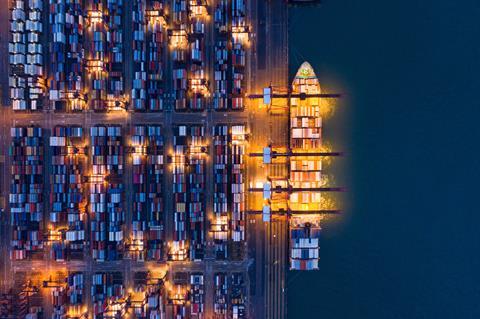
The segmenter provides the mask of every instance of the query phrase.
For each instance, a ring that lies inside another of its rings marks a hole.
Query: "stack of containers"
[[[42,17],[43,5],[42,0],[31,0],[27,1],[12,1],[11,14],[11,26],[12,40],[9,45],[11,75],[9,80],[10,90],[14,110],[41,110],[43,107],[43,101],[46,91],[45,78],[45,74],[43,66],[43,46],[41,43],[41,38],[43,31]]]
[[[107,69],[108,75],[107,94],[108,104],[109,108],[114,108],[119,106],[119,102],[123,100],[124,81],[123,76],[123,32],[124,28],[123,17],[123,0],[107,0],[107,7],[108,15],[106,19],[108,28],[106,33],[106,37],[108,46],[107,57]]]
[[[164,80],[163,76],[164,58],[165,34],[165,20],[164,5],[163,1],[155,0],[149,2],[149,6],[148,8],[152,14],[149,18],[149,22],[147,25],[147,36],[148,58],[147,94],[148,100],[148,109],[151,111],[159,111],[163,109],[163,100]]]
[[[51,61],[50,65],[49,96],[51,103],[52,109],[57,110],[65,110],[65,99],[64,101],[66,90],[65,86],[66,50],[67,37],[65,33],[65,8],[65,2],[61,0],[57,1],[50,0],[50,13],[49,17],[50,33],[51,38],[49,42],[50,59]]]
[[[83,70],[83,14],[81,5],[78,1],[72,0],[50,0],[50,34],[52,38],[50,40],[50,69],[49,96],[52,109],[59,110],[65,110],[80,111],[84,109],[83,86],[82,78]]]
[[[219,0],[215,9],[214,18],[215,28],[217,32],[217,37],[221,34],[225,40],[228,33],[228,20],[229,22],[228,13],[228,1],[226,0]]]
[[[165,290],[162,282],[157,283],[159,284],[155,284],[146,286],[146,314],[145,318],[162,319],[166,318],[165,315]]]
[[[230,314],[229,318],[238,319],[242,318],[246,318],[246,310],[245,306],[246,302],[246,289],[244,277],[243,273],[232,273],[231,278],[230,306],[231,307]]]
[[[68,256],[74,258],[82,256],[85,239],[85,220],[86,218],[84,208],[85,201],[82,184],[82,179],[84,172],[84,161],[82,145],[83,143],[83,131],[82,127],[76,126],[56,126],[53,131],[49,141],[52,152],[52,173],[50,176],[51,190],[50,201],[51,208],[50,215],[50,222],[54,229],[60,228],[67,229],[61,242],[54,243],[52,253],[54,254],[53,259],[58,260],[62,260],[66,257],[64,253],[66,246],[68,242]],[[65,244],[62,240],[66,240]]]
[[[228,222],[228,149],[229,151],[228,142],[228,125],[218,125],[213,127],[213,143],[215,156],[214,167],[214,219],[212,228],[215,243],[216,259],[220,259],[223,260],[227,258]]]
[[[134,11],[132,15],[133,29],[133,46],[134,74],[132,86],[132,102],[134,110],[145,111],[143,110],[155,111],[159,111],[163,109],[163,66],[164,62],[163,53],[165,42],[164,38],[165,34],[164,26],[165,22],[163,1],[156,0],[144,2],[146,0],[135,0],[133,4]]]
[[[16,296],[13,294],[1,294],[0,297],[0,314],[1,318],[8,318],[8,316],[14,312],[14,308],[15,304],[14,300],[16,300]]]
[[[192,63],[190,66],[190,84],[189,105],[189,109],[195,111],[202,111],[205,107],[205,100],[208,93],[208,86],[207,81],[205,77],[205,72],[204,67],[197,64]]]
[[[205,290],[204,285],[204,275],[200,273],[190,274],[190,314],[192,319],[204,319],[204,301],[205,297],[204,294]]]
[[[230,80],[231,76],[230,60],[231,60],[229,52],[231,34],[229,26],[230,19],[229,12],[230,12],[228,2],[227,0],[219,0],[215,12],[215,34],[217,41],[215,45],[215,59],[216,59],[214,76],[215,82],[215,87],[213,96],[214,106],[215,110],[227,110],[231,102],[229,102],[229,96],[231,92],[231,87]]]
[[[94,319],[99,319],[104,318],[104,314],[107,309],[107,305],[110,303],[120,299],[125,296],[125,290],[123,285],[122,272],[114,272],[108,273],[102,272],[98,272],[92,275],[91,293],[93,306]]]
[[[175,110],[186,110],[187,106],[186,103],[187,81],[187,59],[186,54],[187,50],[187,27],[188,19],[187,0],[173,0],[173,4],[172,11],[173,9],[172,24],[173,28],[172,33],[172,40],[178,42],[176,45],[174,42],[174,47],[172,51],[173,69],[173,87],[175,94]]]
[[[90,244],[92,251],[92,256],[94,260],[106,260],[105,254],[107,237],[106,232],[107,223],[106,212],[106,203],[107,183],[105,179],[107,174],[106,163],[106,158],[108,149],[107,144],[106,127],[102,126],[95,126],[90,128],[92,173],[90,184],[89,201],[90,222],[91,240]]]
[[[78,314],[82,313],[84,300],[83,296],[84,290],[84,277],[83,273],[79,272],[74,272],[69,274],[67,280],[68,288],[67,292],[68,304],[68,312],[71,313]]]
[[[299,218],[292,217],[290,224],[290,270],[318,270],[319,250],[319,241],[321,228],[319,222],[313,222],[306,223]]]
[[[246,11],[245,0],[232,0],[232,27],[231,45],[232,49],[231,54],[231,72],[232,90],[231,109],[238,110],[245,108],[243,104],[245,80],[245,38],[242,32],[246,32],[248,29],[246,23]]]
[[[11,167],[11,172],[12,176],[11,180],[9,201],[10,205],[12,233],[11,248],[11,259],[26,259],[32,253],[43,250],[43,190],[43,148],[42,129],[39,127],[11,127],[12,146],[10,151],[10,155],[12,160]]]
[[[186,97],[187,83],[187,70],[182,67],[173,70],[173,88],[175,92],[175,106],[176,110],[185,110],[186,106],[186,100],[185,95]]]
[[[44,314],[43,308],[40,306],[32,306],[28,308],[28,313],[25,314],[24,318],[27,319],[42,319]],[[25,300],[28,300],[28,298],[25,298]]]
[[[120,254],[123,243],[123,230],[125,219],[125,213],[123,207],[123,198],[124,186],[122,181],[123,171],[123,146],[121,126],[115,125],[107,127],[107,154],[106,163],[109,174],[107,201],[108,225],[108,246],[107,248],[109,260],[115,260],[121,258]]]
[[[227,319],[228,303],[228,286],[227,275],[224,273],[216,273],[214,276],[214,283],[215,287],[214,294],[214,319]]]
[[[54,287],[51,292],[52,300],[53,311],[51,319],[62,319],[66,318],[67,310],[67,292],[65,286],[57,286],[59,287]]]
[[[159,291],[156,291],[148,293],[147,300],[147,314],[146,318],[162,319],[165,318],[165,306],[164,304],[165,302],[163,294]]]
[[[11,40],[9,44],[9,52],[10,74],[9,80],[10,92],[10,97],[12,101],[13,110],[27,110],[28,105],[27,104],[27,97],[28,93],[26,85],[27,85],[27,79],[25,73],[27,42],[27,35],[25,32],[25,24],[28,14],[25,10],[24,1],[12,1],[11,12],[11,22],[10,26]]]
[[[91,103],[90,107],[96,111],[106,111],[106,106],[105,101],[107,96],[106,93],[106,70],[105,66],[106,38],[106,24],[103,16],[104,12],[103,0],[91,0],[89,4],[89,14],[88,31],[91,35],[89,46],[86,46],[88,54],[87,68],[90,80],[89,87],[90,94],[89,99]]]
[[[242,72],[238,72],[238,71],[239,70],[234,67],[232,82],[232,91],[231,108],[235,110],[242,109],[243,107],[243,99],[244,91],[243,93],[244,79],[244,75]]]
[[[138,271],[133,273],[133,287],[135,295],[133,297],[129,291],[129,296],[132,296],[130,303],[133,309],[133,318],[148,318],[147,314],[148,304],[148,293],[150,286],[157,286],[155,285],[149,285],[151,284],[148,280],[149,272],[145,271]]]
[[[173,143],[174,147],[173,170],[174,222],[174,233],[172,245],[170,248],[170,258],[174,260],[185,260],[187,257],[186,250],[187,252],[186,222],[187,216],[186,212],[187,198],[186,164],[187,142],[187,127],[183,125],[174,127],[174,139]]]
[[[173,286],[173,288],[170,293],[171,295],[170,299],[173,306],[173,318],[177,319],[181,319],[188,318],[188,309],[186,304],[188,299],[188,288],[183,285],[178,285],[178,284]]]
[[[90,185],[91,238],[92,255],[95,260],[115,260],[121,258],[121,251],[123,247],[123,227],[125,219],[125,214],[123,208],[123,193],[124,187],[122,182],[123,168],[123,146],[121,128],[120,126],[115,125],[113,126],[97,126],[91,127],[90,131],[92,152],[92,181]]]
[[[133,157],[132,173],[133,181],[133,197],[132,220],[132,241],[133,249],[131,249],[133,255],[131,256],[136,260],[144,260],[144,252],[145,242],[147,235],[147,197],[146,192],[147,188],[146,177],[146,152],[148,144],[147,145],[146,126],[138,125],[133,127],[133,133],[131,138],[132,146],[134,150]]]
[[[133,0],[133,10],[132,14],[133,36],[133,79],[131,96],[133,108],[136,110],[145,110],[146,106],[146,80],[147,76],[146,67],[146,36],[145,32],[146,28],[145,11],[145,0]]]
[[[205,252],[204,224],[205,214],[205,197],[204,193],[205,187],[205,147],[206,143],[204,135],[204,127],[195,125],[190,127],[189,167],[189,173],[187,189],[188,193],[188,202],[190,242],[190,259],[194,261],[203,260]]]
[[[206,2],[198,1],[190,1],[189,5],[190,17],[190,75],[190,84],[189,109],[194,110],[203,110],[205,107],[205,99],[208,92],[208,86],[205,74],[205,26],[208,13],[206,6]]]
[[[232,238],[234,242],[245,241],[245,190],[244,177],[245,165],[244,161],[245,149],[245,125],[235,125],[231,127],[232,132],[231,167],[231,182],[232,204],[232,216],[231,220],[232,230]]]
[[[161,127],[157,125],[151,125],[147,127],[149,142],[147,159],[148,203],[147,211],[148,213],[147,260],[163,260],[163,246],[165,238],[164,229],[164,224],[163,191],[162,187],[164,168],[164,142]]]
[[[227,79],[228,63],[228,59],[227,40],[221,40],[216,42],[215,49],[215,71],[214,75],[215,85],[215,90],[213,94],[214,108],[217,110],[226,110],[228,105],[227,102],[228,94],[227,88],[228,84]]]
[[[28,10],[28,14],[26,22],[27,40],[27,49],[25,71],[27,78],[27,85],[29,92],[28,96],[29,102],[29,109],[34,110],[39,110],[43,108],[43,101],[46,92],[45,73],[43,65],[43,46],[41,42],[41,37],[43,33],[42,14],[43,16],[43,4],[42,0],[29,0],[27,4]]]

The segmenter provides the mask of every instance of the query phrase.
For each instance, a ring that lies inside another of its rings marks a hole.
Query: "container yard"
[[[230,302],[229,317],[235,319],[247,318],[246,307],[246,289],[244,275],[241,273],[234,273],[231,275]]]
[[[83,186],[86,181],[85,175],[86,161],[83,128],[78,126],[56,126],[53,130],[52,134],[49,139],[49,144],[51,151],[52,175],[50,175],[51,194],[50,197],[50,224],[48,236],[51,244],[52,254],[51,258],[57,261],[64,261],[71,258],[76,259],[82,259],[86,240],[86,224],[87,220],[86,211],[86,201],[85,190]]]
[[[142,271],[140,272],[136,272],[134,276],[134,291],[129,294],[129,308],[133,308],[133,311],[135,318],[160,318],[158,319],[166,318],[166,300],[167,302],[164,275],[162,277],[158,277],[159,274],[155,274],[148,271]]]
[[[228,286],[229,288],[228,281],[228,276],[224,273],[216,273],[214,276],[214,286],[215,284],[214,293],[214,319],[225,319],[229,318],[228,315]]]
[[[244,125],[218,125],[213,128],[213,142],[215,150],[214,178],[215,182],[214,187],[214,219],[211,224],[211,228],[215,241],[215,245],[216,259],[222,260],[227,258],[236,259],[242,259],[243,249],[242,243],[245,241],[245,223],[246,219],[245,208],[245,184],[244,180],[245,176],[245,158],[246,129]]]
[[[195,273],[190,275],[190,317],[193,319],[200,319],[205,318],[204,311],[204,278],[203,274],[199,273]]]
[[[133,76],[131,97],[132,109],[140,111],[159,111],[163,110],[164,92],[164,54],[166,43],[166,29],[165,10],[163,1],[151,1],[147,2],[139,0],[133,2],[132,24],[133,23]]]
[[[161,261],[164,257],[164,214],[162,190],[163,186],[164,162],[163,138],[160,126],[135,126],[131,140],[133,151],[132,155],[133,165],[133,181],[134,195],[132,215],[132,229],[130,251],[134,259],[139,260],[150,260]]]
[[[281,59],[284,24],[274,16],[279,7],[286,11],[285,2],[249,0],[45,0],[9,1],[10,11],[9,76],[11,107],[5,107],[5,120],[10,130],[0,144],[8,153],[0,164],[4,169],[6,184],[2,193],[8,205],[0,206],[8,224],[0,228],[2,247],[10,255],[0,265],[0,271],[15,274],[0,281],[0,318],[21,308],[21,318],[157,318],[286,318],[266,309],[272,294],[283,295],[283,270],[318,270],[320,219],[315,212],[325,209],[319,201],[322,184],[311,181],[323,178],[326,166],[314,155],[304,155],[306,149],[322,150],[322,121],[315,104],[320,99],[306,95],[321,92],[304,86],[319,84],[310,78],[288,89],[286,76],[277,76],[279,68],[286,69],[286,60]],[[274,199],[281,197],[285,203],[281,212]],[[284,235],[275,227],[278,223],[286,227]],[[268,43],[260,46],[257,41],[268,36]],[[280,182],[276,179],[281,173],[285,178]],[[308,220],[299,211],[308,212]]]
[[[73,272],[68,275],[67,282],[67,293],[66,291],[67,299],[67,314],[71,314],[71,317],[76,316],[80,317],[86,313],[85,296],[86,294],[84,280],[84,274],[80,272]]]
[[[50,109],[58,111],[81,111],[85,109],[86,100],[83,77],[84,51],[83,52],[84,36],[84,20],[83,9],[80,3],[67,0],[55,1],[49,0],[50,45],[49,49],[50,55],[50,74],[48,86],[49,90]]]
[[[199,261],[203,260],[205,253],[205,191],[205,160],[206,146],[204,128],[203,126],[190,126],[189,131],[188,168],[187,197],[188,205],[188,213],[190,260],[195,261]]]
[[[227,74],[229,74],[229,51],[227,47],[227,44],[229,40],[229,33],[228,26],[230,21],[228,17],[229,8],[227,0],[220,0],[216,5],[214,18],[216,43],[215,44],[215,64],[214,77],[215,83],[213,96],[214,108],[217,110],[226,110],[228,107],[228,95],[230,91],[228,88],[230,87],[227,81]]]
[[[86,54],[85,69],[87,75],[86,86],[89,92],[88,97],[89,108],[98,111],[105,111],[107,94],[106,85],[107,74],[108,70],[105,62],[107,53],[106,50],[106,26],[102,1],[90,1],[86,8],[86,37],[88,40],[84,46]]]
[[[209,95],[209,84],[206,75],[206,56],[205,52],[206,48],[205,43],[206,39],[205,38],[206,22],[208,18],[207,0],[188,0],[189,14],[189,35],[190,33],[189,42],[190,51],[189,60],[190,67],[189,72],[190,76],[189,81],[189,93],[188,106],[190,110],[198,111],[206,109],[206,100]]]
[[[204,193],[205,183],[205,160],[206,146],[204,134],[204,127],[200,126],[179,126],[175,128],[173,168],[174,205],[175,209],[174,220],[174,238],[173,245],[170,249],[170,258],[174,260],[184,260],[188,258],[193,261],[199,261],[203,260],[205,252],[205,197]]]
[[[175,109],[183,111],[187,110],[187,90],[188,80],[187,69],[189,61],[188,56],[188,27],[189,21],[188,8],[188,4],[187,0],[174,0],[172,4],[172,18],[171,28],[169,29],[170,45],[172,47],[171,52],[171,57],[173,64],[173,73],[172,77],[173,83],[173,91],[175,102]]]
[[[232,250],[231,259],[242,259],[243,247],[242,245],[245,240],[245,226],[246,222],[245,209],[245,158],[245,141],[246,131],[244,125],[235,125],[231,127],[231,173],[231,209],[232,215],[230,223],[232,234]]]
[[[125,289],[123,285],[122,272],[113,272],[109,273],[101,272],[96,272],[92,277],[91,297],[93,305],[93,319],[114,318],[121,318],[126,312]]]
[[[174,147],[173,162],[172,161],[173,169],[173,208],[174,212],[173,216],[174,228],[174,233],[173,240],[169,248],[169,259],[174,260],[184,260],[188,257],[187,226],[187,175],[186,166],[188,146],[187,133],[187,126],[179,126],[174,128],[174,139],[173,143]]]
[[[230,32],[231,52],[231,85],[232,89],[231,94],[231,100],[230,108],[234,110],[242,110],[244,107],[245,85],[245,53],[246,45],[249,40],[249,29],[246,17],[246,0],[231,0],[231,28]]]
[[[65,0],[33,1],[12,1],[11,14],[11,29],[12,39],[9,46],[11,75],[10,84],[13,109],[27,111],[53,110],[59,112],[80,112],[86,110],[102,112],[129,110],[144,112],[153,112],[172,108],[179,111],[204,111],[212,101],[216,110],[242,110],[244,106],[247,57],[251,32],[247,19],[247,0],[220,0],[214,5],[205,0],[160,0],[150,1],[136,0],[127,5],[123,0],[110,1],[94,0],[77,1]],[[207,42],[211,37],[213,41],[215,61],[209,62],[210,46]],[[125,44],[132,48],[131,61],[126,61]],[[212,35],[208,35],[210,22],[214,24]],[[211,80],[209,69],[212,65],[215,69]],[[167,67],[167,56],[173,65]],[[126,8],[131,8],[132,13],[125,13]],[[172,69],[167,75],[166,69]],[[168,99],[171,93],[174,99]]]
[[[43,257],[38,253],[42,253],[44,249],[44,227],[43,192],[44,183],[43,179],[44,167],[44,147],[42,129],[38,127],[30,126],[32,127],[16,127],[11,129],[12,145],[11,143],[10,155],[12,160],[11,169],[12,178],[10,184],[10,195],[9,199],[11,218],[12,236],[11,241],[10,258],[16,260],[20,260],[28,258]]]
[[[186,280],[178,280],[178,277],[172,287],[169,296],[168,303],[171,310],[171,318],[178,319],[185,319],[190,318],[190,308],[188,305],[189,301],[189,289],[188,274],[182,273],[186,278]]]
[[[122,129],[120,126],[113,125],[111,126],[95,126],[90,128],[92,174],[90,178],[90,200],[89,204],[91,239],[91,250],[93,259],[101,261],[121,259],[124,248],[124,231],[125,215],[123,198],[124,188],[122,177],[123,173],[124,157]]]
[[[230,148],[229,131],[227,125],[219,125],[214,127],[213,128],[213,144],[215,156],[214,167],[214,201],[213,206],[214,215],[210,230],[213,234],[215,245],[215,258],[219,260],[225,260],[228,256],[227,248],[230,235],[229,227],[231,216],[229,216],[229,174],[228,170],[229,166],[229,152]]]

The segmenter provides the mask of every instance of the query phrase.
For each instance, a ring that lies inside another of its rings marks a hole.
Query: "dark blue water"
[[[343,202],[346,212],[336,221],[324,224],[321,245],[320,272],[290,275],[288,288],[289,318],[480,318],[480,43],[480,1],[466,0],[460,1],[326,0],[320,8],[291,9],[290,53],[292,69],[296,69],[303,59],[310,61],[326,91],[343,91],[348,95],[340,102],[335,117],[325,124],[327,136],[335,147],[347,151],[348,157],[337,168],[337,182],[350,188]]]

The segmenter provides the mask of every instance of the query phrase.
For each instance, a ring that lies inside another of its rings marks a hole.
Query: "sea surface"
[[[337,150],[346,151],[346,156],[332,165],[329,172],[337,177],[332,182],[349,189],[340,202],[345,210],[342,216],[323,224],[320,255],[320,268],[318,272],[288,274],[288,319],[319,318],[323,319],[352,318],[480,318],[480,0],[449,1],[417,0],[412,1],[378,0],[324,0],[320,7],[292,8],[290,12],[290,61],[291,77],[304,59],[312,63],[325,92],[343,92],[344,98],[338,103],[334,117],[324,121],[325,139]]]

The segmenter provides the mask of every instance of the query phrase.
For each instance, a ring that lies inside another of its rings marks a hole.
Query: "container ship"
[[[322,123],[320,108],[320,98],[308,95],[320,94],[321,90],[319,82],[309,62],[304,62],[298,70],[292,84],[292,95],[290,103],[290,148],[292,152],[290,159],[290,184],[293,190],[289,198],[289,206],[292,213],[289,223],[290,229],[290,270],[318,270],[320,225],[321,215],[315,213],[322,209],[321,204],[321,192],[313,189],[321,187],[321,176],[322,164],[321,157],[316,154],[320,151],[322,144],[322,137],[321,133]]]

